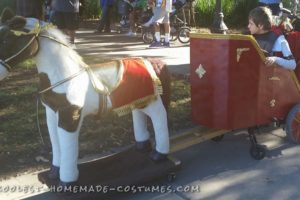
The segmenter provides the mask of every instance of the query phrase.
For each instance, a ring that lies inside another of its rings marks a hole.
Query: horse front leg
[[[82,108],[75,105],[69,105],[68,107],[62,108],[58,111],[59,120],[58,121],[58,126],[57,130],[58,134],[60,151],[60,183],[58,183],[62,186],[66,186],[71,185],[78,180],[79,174],[78,168],[77,166],[78,160],[79,142],[78,144],[79,132],[82,124],[83,118],[81,114]]]
[[[60,178],[60,184],[63,184],[62,185],[75,182],[78,179],[79,173],[77,165],[78,155],[78,144],[79,130],[72,132],[67,131],[62,128],[58,127],[58,134],[60,150],[60,172],[59,170]]]
[[[77,160],[78,158],[78,140],[79,132],[82,122],[82,118],[79,122],[77,127],[76,125],[75,131],[67,131],[63,128],[58,126],[62,123],[62,119],[59,119],[59,112],[56,112],[47,106],[45,106],[46,112],[47,124],[51,143],[52,149],[52,165],[49,172],[48,177],[54,180],[59,180],[63,182],[75,182],[78,178]]]
[[[60,152],[59,139],[57,133],[58,118],[57,113],[55,113],[52,109],[45,105],[46,113],[46,117],[48,130],[51,143],[52,151],[52,163],[49,174],[48,175],[49,178],[55,180],[59,178],[60,157]]]

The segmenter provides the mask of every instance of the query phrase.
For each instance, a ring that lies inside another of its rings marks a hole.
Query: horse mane
[[[77,61],[80,66],[87,67],[88,65],[84,62],[82,57],[75,51],[71,48],[69,37],[56,27],[53,25],[49,23],[33,18],[26,18],[26,22],[27,22],[24,28],[29,31],[33,31],[38,28],[41,28],[40,32],[45,32],[46,35],[63,44],[70,47],[66,53],[74,60]]]

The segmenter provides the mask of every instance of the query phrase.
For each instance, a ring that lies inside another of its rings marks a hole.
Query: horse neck
[[[54,83],[62,80],[76,73],[81,70],[84,64],[79,56],[70,48],[66,46],[61,43],[54,41],[48,38],[40,38],[40,44],[39,51],[36,57],[36,62],[39,73],[46,73],[51,83]]]

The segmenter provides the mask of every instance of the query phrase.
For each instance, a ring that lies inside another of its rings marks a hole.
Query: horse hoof
[[[150,154],[150,159],[156,163],[159,163],[167,160],[167,154],[160,153],[155,150],[153,150]]]
[[[51,166],[48,174],[48,178],[52,180],[56,180],[59,179],[59,170],[60,168],[56,166],[52,165]]]
[[[150,152],[152,148],[151,143],[149,140],[145,140],[147,141],[140,142],[136,142],[135,145],[136,150],[140,152],[145,153]]]

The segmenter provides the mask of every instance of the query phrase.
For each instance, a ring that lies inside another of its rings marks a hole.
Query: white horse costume
[[[59,178],[61,182],[75,182],[79,176],[79,172],[77,167],[78,151],[78,138],[81,125],[85,116],[93,113],[97,113],[101,104],[106,104],[107,108],[112,108],[114,101],[110,96],[123,81],[126,74],[126,69],[131,69],[130,63],[137,63],[137,68],[141,67],[146,71],[152,82],[153,93],[145,97],[136,99],[132,102],[125,105],[121,105],[115,110],[120,114],[125,114],[129,108],[132,112],[134,129],[134,135],[137,142],[143,142],[149,140],[150,136],[147,129],[146,116],[150,117],[154,126],[155,136],[155,149],[157,152],[165,155],[169,152],[169,136],[167,124],[167,115],[159,93],[159,80],[156,75],[150,62],[144,59],[127,59],[105,63],[101,64],[101,68],[97,68],[97,73],[93,75],[91,68],[84,63],[81,58],[75,51],[68,47],[66,36],[56,29],[38,21],[32,18],[27,18],[25,29],[35,33],[39,43],[39,48],[35,57],[38,73],[40,73],[42,101],[46,109],[47,124],[52,146],[53,157],[52,164],[54,166],[59,167]],[[14,55],[0,56],[0,78],[2,79],[8,75],[9,62]],[[3,21],[3,16],[0,28],[0,40],[5,40],[5,37],[1,38],[1,30],[5,33],[1,26],[10,28],[9,33],[14,33],[16,38],[22,37],[23,33],[17,34],[10,25],[12,22]]]

